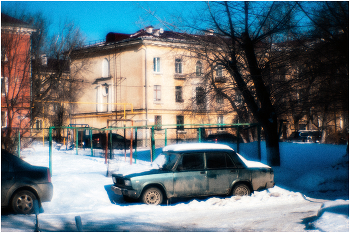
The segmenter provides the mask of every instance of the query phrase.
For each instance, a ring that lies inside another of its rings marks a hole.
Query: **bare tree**
[[[14,128],[21,130],[23,135],[27,132],[22,130],[28,129],[30,125],[30,105],[31,99],[30,60],[30,35],[34,29],[29,24],[6,15],[2,14],[2,32],[1,41],[2,55],[1,59],[2,91],[2,125],[7,129],[2,131],[2,148],[11,151],[15,149],[16,140],[14,138]]]
[[[250,112],[263,128],[266,141],[267,159],[269,164],[275,166],[280,165],[278,123],[278,110],[276,106],[276,87],[272,83],[271,63],[279,60],[275,56],[275,44],[283,41],[297,26],[294,21],[295,3],[283,2],[208,2],[206,12],[200,12],[201,23],[190,25],[192,32],[196,32],[196,36],[188,35],[188,40],[192,40],[194,45],[190,48],[196,56],[205,59],[210,68],[205,76],[214,91],[228,100],[234,110],[238,110],[236,95],[242,95],[245,103]],[[215,74],[220,65],[228,74],[224,85],[219,85],[215,78]],[[240,118],[244,119],[247,115],[242,111],[238,111]]]
[[[33,82],[35,83],[34,96],[35,96],[33,104],[35,111],[35,117],[47,118],[50,120],[50,124],[56,126],[63,126],[68,118],[69,117],[70,109],[76,100],[82,85],[82,80],[78,80],[75,74],[70,72],[70,57],[73,50],[83,45],[84,39],[78,27],[73,22],[65,22],[58,33],[49,38],[50,43],[47,46],[46,54],[40,54],[34,62],[33,69]],[[61,139],[60,129],[57,133],[57,140]],[[82,65],[80,69],[84,68]]]

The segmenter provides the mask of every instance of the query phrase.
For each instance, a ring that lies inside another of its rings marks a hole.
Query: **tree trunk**
[[[280,160],[279,145],[279,141],[278,128],[277,119],[275,119],[271,124],[271,122],[263,127],[264,129],[265,138],[266,142],[267,164],[271,166],[280,166]]]

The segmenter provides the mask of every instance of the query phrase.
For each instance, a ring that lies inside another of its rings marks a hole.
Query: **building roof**
[[[156,29],[151,26],[149,26],[144,29],[142,29],[133,34],[114,33],[112,32],[108,33],[106,37],[106,44],[111,43],[118,42],[126,40],[141,38],[149,38],[168,39],[184,39],[190,35],[184,34],[186,33],[181,33],[170,31],[166,31],[161,28],[160,29]]]
[[[5,14],[1,13],[1,26],[15,26],[26,27],[31,28],[29,24],[25,22],[10,16]]]

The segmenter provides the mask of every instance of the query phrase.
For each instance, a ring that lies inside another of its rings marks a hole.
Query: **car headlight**
[[[131,186],[131,180],[124,180],[125,187],[126,186]]]

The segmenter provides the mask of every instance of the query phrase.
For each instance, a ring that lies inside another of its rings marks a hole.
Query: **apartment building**
[[[105,42],[81,48],[72,53],[71,71],[82,81],[83,89],[78,102],[71,113],[70,124],[86,124],[92,127],[100,128],[107,127],[107,119],[110,123],[109,126],[129,126],[130,122],[123,120],[133,120],[134,125],[139,126],[183,124],[205,124],[232,123],[236,117],[223,98],[218,97],[208,94],[208,85],[204,77],[208,65],[202,60],[197,58],[190,53],[188,46],[193,46],[185,40],[183,34],[154,28],[150,26],[133,34],[108,33]],[[224,82],[225,71],[218,65],[215,72],[217,82]],[[78,69],[84,64],[88,63],[88,69]],[[139,138],[146,135],[139,134]],[[177,129],[181,131],[181,126]]]

